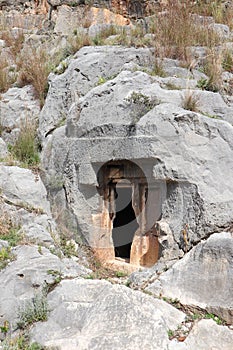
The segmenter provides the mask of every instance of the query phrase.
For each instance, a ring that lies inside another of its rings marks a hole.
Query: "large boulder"
[[[233,323],[233,234],[229,232],[222,232],[211,235],[209,239],[200,243],[195,247],[182,259],[174,264],[168,271],[164,272],[151,284],[145,289],[154,294],[174,299],[178,299],[182,304],[197,306],[207,310],[209,312],[218,315],[228,323]]]
[[[50,212],[50,205],[47,199],[47,192],[38,174],[33,174],[32,170],[17,167],[12,165],[12,167],[1,165],[0,168],[0,183],[1,195],[11,204],[27,209],[36,211],[41,213],[42,212],[49,214]]]
[[[8,143],[13,144],[17,137],[21,127],[25,126],[26,124],[31,125],[36,125],[40,112],[40,108],[39,101],[35,100],[32,86],[29,85],[22,88],[16,88],[18,87],[11,88],[5,93],[1,95],[0,105],[1,115],[1,123],[2,133],[1,137]]]
[[[59,76],[51,76],[51,84],[47,100],[40,116],[40,133],[45,145],[42,158],[43,165],[46,173],[44,178],[54,204],[59,206],[62,211],[65,206],[77,222],[77,230],[82,234],[88,244],[98,248],[106,248],[113,252],[112,228],[113,222],[108,213],[115,204],[106,204],[107,193],[114,175],[113,168],[127,169],[134,167],[130,174],[120,176],[129,179],[132,187],[144,177],[145,193],[149,194],[146,203],[146,220],[138,214],[136,207],[140,207],[137,191],[134,186],[134,209],[143,237],[138,245],[134,242],[135,251],[151,243],[145,242],[151,240],[158,247],[149,251],[159,258],[163,257],[167,260],[179,258],[194,245],[211,234],[229,228],[233,220],[232,207],[233,203],[232,182],[233,170],[232,157],[233,143],[232,108],[227,106],[219,94],[205,91],[198,91],[200,98],[200,112],[195,112],[184,109],[184,99],[187,94],[196,94],[196,90],[168,90],[162,84],[161,77],[153,76],[139,70],[149,66],[152,56],[151,50],[111,47],[84,48],[78,52],[65,73]],[[112,164],[112,175],[105,179],[109,168],[108,161]],[[101,76],[107,81],[100,85],[95,86]],[[139,167],[145,174],[134,175]],[[56,129],[62,121],[66,124]],[[114,65],[110,65],[110,60],[114,61]],[[143,191],[138,189],[142,196]]]
[[[140,292],[135,292],[124,286],[116,285],[112,285],[106,281],[73,279],[62,281],[60,285],[52,292],[48,295],[48,300],[51,311],[47,322],[35,325],[31,332],[32,340],[40,342],[43,345],[50,347],[55,347],[61,350],[86,349],[99,349],[114,350],[122,348],[129,349],[149,349],[157,350],[166,349],[169,342],[167,333],[168,329],[176,329],[179,324],[184,321],[185,315],[168,304],[161,300],[157,300]]]
[[[38,248],[38,246],[30,245],[32,246],[19,246],[13,249],[12,252],[15,256],[15,261],[11,262],[4,270],[0,271],[0,292],[1,296],[0,305],[0,321],[2,325],[4,321],[8,320],[14,329],[17,321],[19,310],[25,303],[33,298],[36,294],[41,293],[49,285],[57,284],[56,278],[68,278],[87,275],[90,271],[82,266],[71,260],[66,258],[62,260],[47,249],[43,247]]]

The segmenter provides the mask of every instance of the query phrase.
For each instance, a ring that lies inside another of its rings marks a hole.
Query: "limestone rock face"
[[[50,213],[50,205],[47,199],[47,193],[45,188],[40,178],[34,174],[28,169],[25,169],[13,166],[11,167],[0,165],[0,182],[1,194],[7,199],[14,204],[23,207],[41,211],[48,214]]]
[[[6,144],[0,136],[0,158],[4,159],[7,155],[8,153],[7,146]]]
[[[221,349],[228,350],[232,349],[233,336],[233,332],[227,327],[219,326],[212,320],[202,320],[194,325],[190,333],[184,342],[179,342],[176,340],[171,341],[169,345],[169,350],[204,350],[208,349],[223,350]]]
[[[60,123],[65,120],[72,104],[77,103],[80,97],[84,95],[90,90],[98,84],[99,80],[104,79],[109,79],[117,75],[123,69],[131,64],[134,67],[138,65],[142,67],[147,65],[152,62],[153,56],[151,50],[147,49],[122,48],[110,47],[103,49],[103,47],[84,47],[77,53],[71,61],[66,71],[60,75],[51,74],[49,78],[50,88],[44,106],[40,115],[40,125],[39,129],[42,138],[59,126]],[[112,63],[114,60],[114,66]]]
[[[224,319],[227,323],[233,323],[233,234],[229,232],[221,232],[212,235],[206,242],[201,242],[188,253],[184,258],[177,262],[167,271],[161,274],[156,281],[148,286],[147,290],[157,295],[161,295],[175,299],[176,298],[184,304],[198,306],[205,309],[209,312],[217,315]]]
[[[21,127],[26,123],[35,123],[39,116],[40,110],[39,102],[34,99],[33,90],[32,86],[26,86],[22,88],[11,88],[5,93],[1,95],[0,105],[1,113],[1,118],[2,138],[8,143],[13,144],[18,134]]]
[[[16,260],[9,264],[4,270],[0,271],[0,291],[1,295],[0,306],[0,320],[2,325],[7,319],[14,327],[17,321],[19,308],[23,306],[26,301],[32,299],[37,293],[41,292],[46,285],[54,283],[54,282],[59,273],[63,278],[68,277],[75,277],[87,274],[89,270],[68,259],[61,260],[56,256],[50,253],[50,251],[44,247],[40,249],[36,246],[30,245],[32,246],[23,246],[15,248],[12,252],[15,256]],[[49,271],[55,272],[51,274]]]
[[[82,233],[89,245],[113,250],[111,210],[114,218],[114,204],[107,196],[114,175],[104,178],[109,170],[101,174],[103,165],[111,161],[112,166],[128,173],[128,177],[133,187],[134,209],[140,227],[144,227],[144,238],[140,249],[149,244],[150,237],[155,241],[158,236],[158,256],[170,260],[179,257],[202,239],[213,233],[228,229],[232,222],[233,192],[232,188],[233,168],[233,143],[232,108],[227,105],[218,93],[198,91],[200,99],[200,113],[190,111],[183,109],[183,102],[186,91],[165,89],[163,78],[150,75],[140,69],[145,70],[150,64],[152,55],[148,49],[126,49],[106,46],[108,47],[84,48],[78,52],[64,74],[59,76],[52,76],[47,101],[40,115],[40,133],[44,143],[43,164],[46,171],[45,181],[57,206],[58,198],[68,198],[68,209],[78,222],[78,231]],[[137,202],[137,183],[143,175],[132,175],[137,170],[127,171],[127,161],[132,162],[144,172],[144,193],[148,193],[146,212],[139,215],[137,208],[144,205]],[[63,119],[64,125],[53,132]],[[104,83],[97,85],[98,81],[104,78]],[[218,116],[210,119],[210,113]],[[52,186],[60,182],[64,186]],[[170,66],[175,62],[169,61]],[[137,245],[135,236],[135,250]],[[61,204],[60,210],[65,207]],[[114,60],[114,65],[109,63]]]
[[[90,7],[91,8],[83,7],[79,7],[60,6],[58,9],[56,19],[56,24],[54,30],[55,33],[64,35],[73,34],[74,31],[76,31],[81,35],[84,33],[89,34],[93,38],[97,37],[99,33],[104,30],[107,25],[112,26],[113,24],[117,26],[125,26],[130,23],[129,19],[128,19],[117,13],[112,12],[108,8],[104,8]],[[89,30],[84,27],[89,26]],[[99,32],[98,32],[97,28],[99,27]]]
[[[112,285],[107,281],[73,279],[64,281],[53,291],[49,294],[48,299],[51,312],[47,322],[37,324],[33,329],[31,333],[33,341],[39,341],[46,346],[56,347],[61,350],[86,349],[119,349],[123,347],[126,349],[166,349],[169,342],[167,334],[167,329],[175,329],[184,319],[184,314],[161,300],[156,300],[140,292],[135,292],[124,286]]]

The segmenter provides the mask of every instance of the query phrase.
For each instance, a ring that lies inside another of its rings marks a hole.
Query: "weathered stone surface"
[[[20,127],[26,123],[35,123],[38,118],[40,111],[39,101],[35,100],[32,86],[26,86],[22,88],[11,88],[5,93],[1,95],[0,105],[1,115],[2,137],[7,143],[13,143],[17,136],[19,131]]]
[[[29,239],[30,242],[34,242],[36,244],[41,244],[45,246],[50,246],[54,244],[54,241],[47,229],[41,225],[38,224],[34,222],[28,225],[23,225],[21,229],[22,234]]]
[[[184,342],[179,342],[175,340],[171,341],[169,345],[169,350],[204,350],[209,349],[220,350],[224,349],[225,350],[231,350],[233,341],[233,332],[227,327],[220,326],[216,324],[213,320],[202,320],[196,323],[195,323],[190,333]]]
[[[8,153],[7,146],[3,139],[0,137],[0,158],[4,159],[7,155]]]
[[[37,246],[30,245],[32,246],[20,246],[14,249],[13,252],[16,256],[16,260],[10,263],[4,270],[0,271],[0,292],[1,296],[0,305],[0,321],[2,325],[5,320],[8,320],[13,326],[17,319],[17,313],[19,306],[22,306],[25,301],[30,299],[47,284],[52,284],[59,275],[59,274],[63,277],[61,278],[83,276],[91,272],[90,271],[74,262],[70,259],[59,259],[56,255],[51,254],[49,250],[43,247],[39,250]]]
[[[14,204],[23,207],[31,209],[37,211],[41,211],[50,214],[50,205],[47,199],[47,193],[45,188],[39,176],[32,173],[32,171],[28,169],[25,169],[14,166],[10,167],[0,165],[0,184],[1,192],[2,196]]]
[[[123,26],[129,24],[129,20],[119,14],[113,13],[108,9],[92,7],[91,8],[81,7],[74,7],[62,6],[59,7],[54,30],[55,33],[63,34],[64,35],[73,34],[74,30],[78,30],[78,32],[82,32],[82,28],[90,27],[90,31],[87,32],[93,37],[98,34],[98,29],[92,28],[92,25],[97,26],[102,26],[102,30],[104,29],[104,25],[118,25]]]
[[[225,320],[229,323],[233,323],[233,234],[229,232],[221,232],[212,235],[206,242],[201,242],[188,253],[184,258],[177,262],[167,271],[161,274],[159,278],[145,289],[157,295],[161,295],[175,299],[179,299],[184,304],[191,305],[195,305],[205,309],[209,312],[216,314]]]
[[[76,56],[65,73],[61,76],[53,78],[47,101],[40,117],[40,130],[43,137],[51,133],[61,119],[63,113],[67,114],[67,126],[60,128],[46,139],[47,144],[43,154],[43,163],[46,173],[45,181],[54,199],[59,194],[68,199],[70,212],[78,219],[78,231],[83,233],[86,241],[92,246],[98,244],[104,248],[112,249],[111,224],[108,212],[103,209],[105,205],[96,189],[98,182],[98,172],[104,163],[110,161],[130,160],[135,162],[144,172],[147,179],[150,198],[147,202],[148,226],[157,230],[160,257],[170,260],[181,256],[195,244],[212,233],[221,231],[232,223],[232,189],[233,165],[231,160],[233,149],[232,138],[233,128],[230,123],[201,114],[182,109],[185,94],[191,91],[169,90],[161,87],[161,78],[152,76],[140,71],[133,72],[124,70],[124,65],[130,62],[148,66],[150,60],[144,56],[149,50],[124,49],[116,47],[96,48],[83,48]],[[203,112],[225,119],[232,119],[232,108],[228,107],[219,94],[199,90],[200,100],[200,108]],[[115,73],[119,73],[115,78],[111,78],[101,85],[95,86],[98,76],[110,77]],[[51,184],[61,179],[63,185],[54,190]],[[107,62],[111,59],[116,63],[113,71]],[[81,96],[74,98],[82,88]]]
[[[49,346],[54,346],[61,350],[86,349],[119,349],[123,347],[126,349],[149,349],[157,350],[166,349],[169,342],[167,334],[167,329],[175,329],[184,319],[184,314],[161,300],[157,300],[140,292],[133,291],[126,287],[117,285],[112,285],[108,282],[104,281],[75,279],[63,281],[54,291],[49,294],[48,299],[51,312],[48,321],[44,323],[38,323],[33,329],[31,333],[33,340],[38,341],[44,345]]]
[[[214,31],[223,39],[228,39],[230,37],[230,33],[231,33],[228,25],[226,25],[218,23],[213,23],[215,24],[211,24],[210,23],[209,28]]]
[[[39,129],[42,137],[43,137],[55,129],[67,116],[72,104],[77,103],[79,97],[84,95],[97,84],[100,78],[108,79],[114,76],[124,69],[124,65],[134,61],[140,67],[151,65],[153,58],[153,53],[148,49],[123,48],[111,47],[83,47],[74,57],[66,71],[62,75],[58,75],[51,74],[49,78],[50,87],[45,104],[40,115],[40,125]],[[114,60],[114,66],[112,63]]]

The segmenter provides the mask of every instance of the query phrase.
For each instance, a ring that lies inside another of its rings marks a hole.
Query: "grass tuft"
[[[189,110],[194,112],[198,112],[199,110],[199,106],[200,100],[198,95],[192,91],[188,90],[187,89],[182,97],[182,106],[184,109]]]
[[[20,87],[30,84],[33,86],[34,90],[35,98],[39,99],[41,107],[43,106],[48,89],[48,83],[47,79],[50,72],[50,60],[48,55],[45,50],[41,48],[37,49],[32,47],[25,52],[22,52],[17,61],[19,72],[18,80],[17,82]]]
[[[25,166],[33,166],[38,165],[40,160],[39,156],[38,147],[38,143],[36,139],[36,127],[34,123],[27,120],[26,120],[21,126],[19,135],[14,145],[10,147],[10,151],[11,153],[16,159],[25,164]]]

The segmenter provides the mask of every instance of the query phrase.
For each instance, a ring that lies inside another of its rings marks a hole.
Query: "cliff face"
[[[180,14],[174,19],[174,4],[189,4],[180,0],[169,1],[171,8],[157,15],[137,20],[161,5],[162,1],[0,0],[0,297],[0,350],[26,349],[95,350],[131,349],[138,350],[232,350],[233,338],[233,128],[233,22],[221,24],[213,17],[193,16]],[[193,28],[201,28],[201,34],[212,35],[211,52],[205,42],[191,41],[190,20]],[[37,341],[41,346],[22,345],[22,335],[32,342]],[[168,41],[164,40],[162,29],[167,35],[168,22],[172,29]],[[17,346],[16,324],[23,329]],[[179,45],[184,34],[189,39]]]
[[[0,9],[5,11],[14,10],[29,12],[31,11],[37,13],[44,14],[48,13],[50,6],[54,8],[63,5],[67,5],[72,7],[81,6],[85,5],[90,6],[106,8],[110,9],[115,12],[128,17],[132,17],[136,18],[141,17],[149,13],[153,6],[157,5],[161,2],[155,0],[151,1],[147,0],[119,0],[121,1],[113,0],[105,0],[91,1],[79,0],[75,1],[69,0],[33,0],[29,1],[25,0],[0,0]]]

